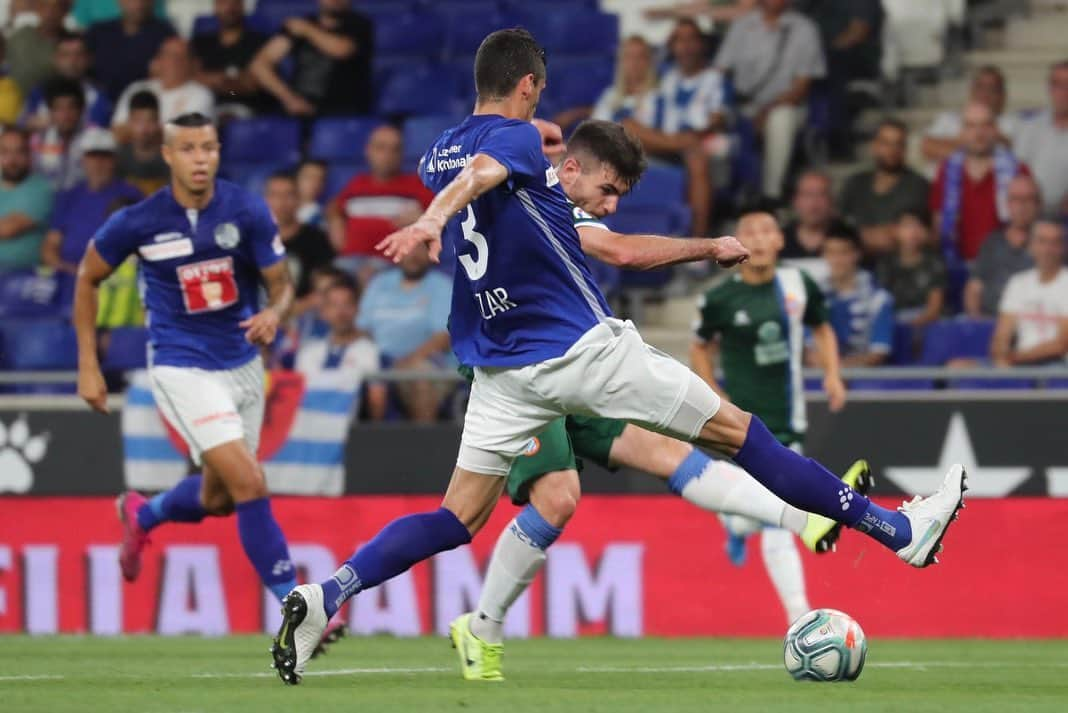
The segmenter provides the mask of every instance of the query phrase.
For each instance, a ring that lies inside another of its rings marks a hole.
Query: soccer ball
[[[867,651],[866,637],[858,623],[849,615],[833,609],[817,609],[804,614],[791,625],[784,640],[784,660],[787,671],[797,680],[832,681],[852,681],[858,678],[863,668]]]

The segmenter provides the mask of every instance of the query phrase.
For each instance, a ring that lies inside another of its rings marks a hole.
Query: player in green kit
[[[450,637],[458,652],[463,676],[469,680],[501,680],[502,624],[508,608],[528,586],[546,559],[545,550],[532,544],[532,529],[552,528],[539,539],[555,539],[575,511],[580,496],[579,457],[612,468],[626,465],[667,481],[670,490],[707,511],[740,516],[802,535],[817,553],[829,549],[840,532],[837,524],[788,505],[734,464],[713,460],[691,445],[618,420],[593,417],[571,416],[556,420],[531,441],[525,454],[515,460],[505,486],[514,503],[526,507],[500,536],[489,565],[477,611],[457,618],[450,627]],[[562,187],[572,205],[572,217],[585,252],[610,264],[645,269],[712,257],[711,240],[616,234],[599,219],[614,212],[620,196],[630,188],[645,167],[640,145],[616,123],[588,121],[578,127],[565,147],[556,125],[538,121],[546,154],[555,165]],[[866,466],[861,462],[845,478],[852,486],[866,489]],[[770,571],[774,583],[801,578]],[[784,605],[794,615],[794,608],[779,589]]]

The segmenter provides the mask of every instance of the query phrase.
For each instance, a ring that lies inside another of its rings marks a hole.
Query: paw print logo
[[[45,456],[48,445],[48,433],[31,435],[25,415],[21,415],[9,427],[0,420],[0,492],[8,491],[19,493],[28,492],[32,486],[34,477],[32,465],[37,463]]]
[[[838,491],[839,499],[841,505],[841,509],[844,511],[848,510],[850,506],[850,501],[852,501],[854,497],[853,490],[843,488]]]
[[[272,572],[273,576],[280,576],[290,572],[294,569],[291,560],[279,560],[273,565]]]

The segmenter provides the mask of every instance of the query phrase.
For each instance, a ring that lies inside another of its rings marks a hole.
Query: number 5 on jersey
[[[463,238],[474,245],[475,251],[473,256],[465,254],[457,258],[471,281],[476,281],[485,275],[488,265],[488,243],[486,237],[474,229],[476,221],[472,206],[468,204],[466,217],[461,224]]]

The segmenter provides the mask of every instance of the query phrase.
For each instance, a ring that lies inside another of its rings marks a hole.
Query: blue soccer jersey
[[[95,247],[106,263],[117,268],[131,253],[139,256],[142,285],[142,297],[147,314],[151,364],[193,367],[213,370],[230,369],[246,363],[257,355],[258,348],[247,342],[239,323],[259,310],[260,270],[283,260],[285,253],[275,224],[264,201],[229,182],[217,180],[212,201],[201,211],[184,208],[175,201],[168,186],[145,200],[114,213],[94,237]]]
[[[570,206],[553,169],[542,153],[540,134],[532,124],[495,115],[474,115],[441,135],[419,163],[421,180],[435,193],[445,188],[477,153],[490,156],[508,169],[508,180],[477,199],[445,224],[442,249],[455,252],[457,263],[453,287],[450,327],[453,348],[461,363],[472,366],[507,367],[529,365],[561,356],[586,332],[611,313],[589,271],[572,218]]]

